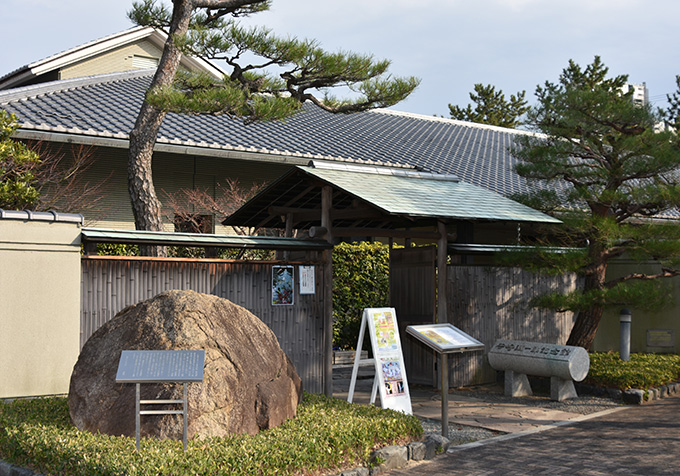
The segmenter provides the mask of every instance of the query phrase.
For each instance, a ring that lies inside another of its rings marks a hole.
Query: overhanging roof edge
[[[252,248],[282,250],[320,250],[329,249],[333,246],[323,240],[304,239],[281,237],[252,236],[236,235],[224,235],[189,233],[160,232],[150,231],[104,229],[93,228],[82,228],[81,234],[83,242],[119,243],[166,246],[188,246],[203,247],[208,246],[230,248]]]

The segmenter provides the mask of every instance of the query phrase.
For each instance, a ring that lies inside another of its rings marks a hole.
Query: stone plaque
[[[199,382],[203,380],[203,373],[205,354],[205,350],[171,350],[159,351],[125,350],[121,353],[115,382],[124,383],[184,382]]]
[[[647,347],[674,347],[674,331],[670,329],[647,329]]]

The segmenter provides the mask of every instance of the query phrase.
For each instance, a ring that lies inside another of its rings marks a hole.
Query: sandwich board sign
[[[387,408],[412,414],[412,409],[397,321],[395,308],[365,308],[363,312],[361,325],[348,396],[348,402],[352,401],[358,370],[360,363],[368,363],[372,361],[375,367],[375,375],[370,403],[375,403],[376,394],[379,390],[382,408]],[[362,360],[360,357],[365,331],[368,327],[373,353],[373,359]]]

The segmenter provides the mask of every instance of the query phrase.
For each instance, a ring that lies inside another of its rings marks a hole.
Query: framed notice
[[[362,327],[367,325],[373,350],[377,383],[383,408],[388,408],[410,414],[412,413],[411,403],[397,321],[396,313],[394,308],[368,308],[363,310]]]
[[[302,295],[306,295],[315,294],[315,266],[305,266],[301,265],[299,268],[299,293]]]
[[[294,305],[294,266],[273,266],[272,275],[272,305]]]
[[[444,324],[434,324],[411,326],[407,326],[406,330],[408,334],[412,335],[417,339],[433,349],[439,353],[450,353],[471,351],[484,349],[484,344],[449,323]]]

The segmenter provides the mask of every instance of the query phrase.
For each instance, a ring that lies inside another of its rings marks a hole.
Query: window
[[[135,69],[145,69],[156,68],[159,63],[159,58],[150,57],[136,56],[136,55],[132,57],[132,67]]]
[[[213,215],[187,214],[175,214],[174,221],[174,228],[175,232],[190,233],[203,233],[212,234],[214,229],[213,226]]]

